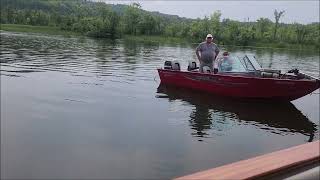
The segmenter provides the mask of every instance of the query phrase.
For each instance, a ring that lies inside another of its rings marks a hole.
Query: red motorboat
[[[189,62],[188,71],[181,71],[179,62],[173,61],[166,61],[164,68],[158,69],[158,72],[161,80],[161,84],[176,86],[207,92],[222,96],[241,98],[255,99],[284,101],[291,101],[304,96],[316,90],[320,87],[320,81],[316,78],[300,72],[296,69],[283,73],[279,70],[263,69],[253,56],[246,55],[242,58],[228,55],[230,56],[219,56],[216,61],[218,72],[212,73],[209,68],[204,67],[204,73],[200,73],[197,69],[195,62]]]

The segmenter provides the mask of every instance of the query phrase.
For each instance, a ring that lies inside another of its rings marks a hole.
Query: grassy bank
[[[316,52],[320,48],[314,45],[308,45],[294,44],[279,42],[281,43],[256,43],[252,46],[262,48],[268,48],[283,49],[300,50],[312,50],[312,51],[316,50]]]
[[[233,47],[240,48],[246,48],[263,49],[278,49],[291,50],[295,50],[302,51],[300,50],[307,51],[319,51],[319,49],[317,46],[311,45],[310,46],[306,45],[291,44],[275,43],[254,43],[246,46],[236,45],[221,45],[221,44],[218,46],[228,48],[228,47],[233,48]]]
[[[13,32],[22,32],[33,33],[37,33],[53,35],[64,35],[68,36],[73,35],[81,35],[78,33],[68,31],[64,31],[60,30],[61,29],[57,27],[45,26],[35,26],[27,25],[9,24],[1,24],[0,26],[0,30],[8,31]]]
[[[0,30],[8,31],[13,32],[18,32],[37,33],[53,35],[67,35],[67,36],[71,35],[84,36],[83,34],[67,31],[60,30],[60,27],[42,26],[21,25],[15,24],[1,24],[0,26]],[[140,42],[147,42],[168,43],[183,43],[187,41],[183,40],[185,39],[172,37],[152,36],[143,36],[139,35],[139,36],[126,35],[122,37],[123,39],[135,41]]]

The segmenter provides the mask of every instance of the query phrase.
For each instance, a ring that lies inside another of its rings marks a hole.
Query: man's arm
[[[196,54],[199,61],[201,64],[201,57],[199,53],[200,52],[200,48],[201,44],[196,48]]]
[[[218,47],[216,46],[215,52],[215,56],[214,59],[216,59],[220,51]]]

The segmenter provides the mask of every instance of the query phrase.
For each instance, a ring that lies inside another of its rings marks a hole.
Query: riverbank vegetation
[[[272,46],[282,48],[290,47],[309,48],[320,49],[320,26],[319,22],[305,25],[296,23],[290,24],[280,23],[281,17],[285,16],[285,12],[276,10],[269,13],[274,13],[274,22],[267,18],[261,18],[254,22],[247,21],[241,22],[229,19],[221,19],[221,11],[213,12],[211,16],[200,19],[194,19],[182,18],[178,16],[146,11],[141,8],[140,4],[136,3],[129,5],[113,5],[100,2],[96,2],[85,0],[32,0],[28,1],[22,0],[11,0],[9,1],[1,1],[1,17],[0,22],[2,25],[1,29],[12,31],[26,31],[40,32],[47,31],[51,33],[57,32],[62,33],[66,32],[85,35],[100,38],[119,38],[128,37],[132,39],[139,39],[146,40],[150,39],[157,40],[169,39],[175,42],[186,40],[196,43],[202,41],[207,33],[212,33],[216,38],[216,42],[222,45],[257,46]],[[5,24],[16,24],[11,26]]]
[[[70,31],[66,31],[62,30],[58,27],[46,26],[36,26],[30,25],[12,24],[1,24],[0,29],[1,30],[15,32],[19,32],[36,33],[40,33],[52,35],[64,35],[68,36],[73,35],[80,35],[82,34]]]

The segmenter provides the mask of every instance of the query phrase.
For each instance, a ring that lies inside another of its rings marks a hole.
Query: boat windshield
[[[222,56],[224,57],[220,57],[217,62],[218,70],[220,72],[247,72],[246,68],[245,67],[237,56]]]
[[[242,60],[242,61],[244,65],[247,70],[252,71],[260,70],[262,69],[261,66],[256,60],[255,56],[251,55],[245,55]]]

